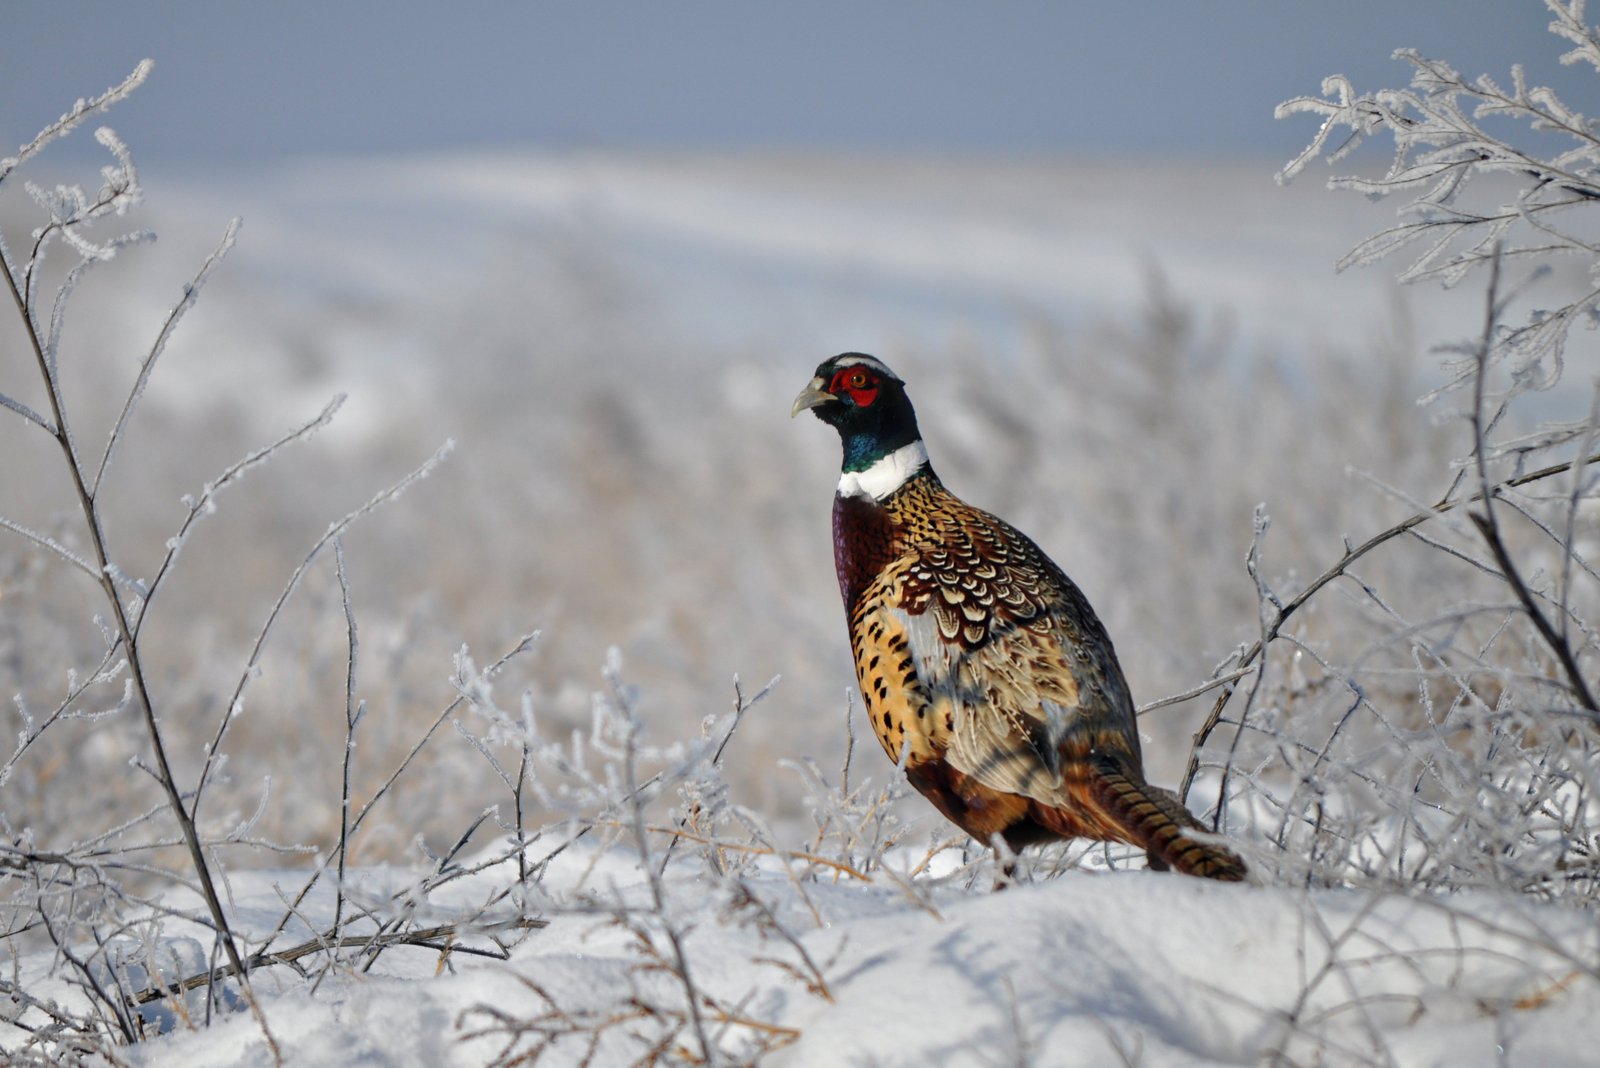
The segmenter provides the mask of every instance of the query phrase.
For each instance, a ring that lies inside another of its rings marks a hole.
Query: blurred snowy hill
[[[588,328],[589,305],[564,305],[566,314],[552,317],[538,291],[545,278],[514,273],[532,263],[559,270],[597,301],[612,300],[612,327],[652,318],[683,345],[743,353],[752,362],[796,365],[844,348],[933,353],[957,337],[986,358],[1010,358],[1037,321],[1073,331],[1139,315],[1157,271],[1180,301],[1230,324],[1237,345],[1306,354],[1363,351],[1394,314],[1388,271],[1333,273],[1333,261],[1387,218],[1387,210],[1310,182],[1277,187],[1270,163],[1194,165],[802,157],[534,154],[333,161],[243,174],[149,182],[153,227],[191,258],[231,214],[243,214],[248,229],[230,270],[256,305],[265,297],[310,311],[383,307],[376,332],[396,356],[459,369],[474,358],[469,350],[443,355],[404,339],[488,289],[517,294],[546,315],[521,321],[531,360],[553,335]],[[1461,307],[1430,298],[1405,302],[1422,339],[1451,338]],[[360,373],[368,357],[352,345],[345,367]]]

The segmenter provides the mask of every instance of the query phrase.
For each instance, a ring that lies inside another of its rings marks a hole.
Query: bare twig
[[[347,627],[347,648],[348,652],[345,693],[345,742],[341,765],[340,828],[337,848],[337,865],[333,930],[336,938],[340,935],[344,907],[350,824],[351,768],[355,745],[355,731],[365,709],[364,703],[357,707],[355,696],[359,644],[357,627],[346,568],[342,538],[335,538],[336,568]]]
[[[1265,639],[1270,642],[1277,636],[1286,622],[1316,594],[1333,581],[1345,575],[1356,562],[1383,545],[1442,515],[1484,499],[1480,491],[1459,497],[1441,499],[1429,509],[1415,513],[1345,552],[1342,557],[1275,612],[1266,629]],[[1229,689],[1220,696],[1192,741],[1189,760],[1178,793],[1185,799],[1199,769],[1199,753],[1221,720],[1222,713],[1232,695]],[[1554,464],[1496,483],[1496,491],[1530,485],[1577,468],[1600,464],[1600,452],[1569,461]],[[1262,641],[1258,640],[1244,650],[1235,662],[1235,671],[1243,670],[1262,654]]]
[[[296,568],[260,628],[245,667],[226,706],[219,717],[216,732],[206,750],[206,758],[199,775],[194,792],[194,806],[197,811],[219,756],[227,731],[241,708],[244,691],[255,674],[269,637],[285,605],[314,561],[327,546],[353,524],[401,495],[410,487],[428,476],[454,449],[454,440],[447,440],[428,460],[395,483],[329,526]]]
[[[775,856],[818,865],[851,877],[863,883],[873,883],[872,878],[846,862],[832,859],[812,852],[782,849],[771,846],[731,842],[689,832],[680,827],[662,827],[646,825],[643,829],[651,833],[757,856]],[[594,820],[592,825],[613,827],[621,829],[634,829],[634,825],[615,820]]]
[[[19,151],[17,156],[0,159],[0,183],[4,182],[19,166],[35,156],[49,144],[63,136],[92,116],[101,113],[128,97],[146,80],[154,65],[152,60],[143,59],[122,83],[91,99],[77,101],[73,108],[43,130]]]
[[[134,385],[129,391],[122,409],[111,432],[89,489],[91,497],[97,496],[106,471],[134,409],[144,393],[156,363],[182,318],[198,299],[200,291],[214,269],[234,246],[241,221],[237,216],[230,222],[218,246],[203,264],[195,276],[184,288],[183,296],[168,315],[151,347],[142,361]]]
[[[289,444],[304,440],[330,423],[346,399],[346,394],[336,394],[317,416],[269,444],[256,450],[230,466],[217,478],[206,484],[198,497],[184,496],[190,510],[179,530],[167,543],[167,552],[149,584],[143,609],[135,627],[136,636],[149,614],[149,606],[172,569],[195,526],[214,509],[217,496],[241,477],[270,459],[281,449]]]
[[[1503,575],[1515,594],[1524,611],[1556,657],[1577,700],[1592,713],[1600,714],[1600,708],[1577,662],[1570,643],[1556,629],[1536,602],[1510,556],[1494,520],[1487,514],[1469,513],[1469,517],[1487,542]]]
[[[1223,686],[1228,686],[1254,671],[1252,667],[1243,667],[1218,676],[1185,691],[1149,702],[1136,708],[1136,714],[1141,716],[1160,709],[1183,703]]]
[[[1470,414],[1474,437],[1474,457],[1480,485],[1479,496],[1484,506],[1482,513],[1469,513],[1469,517],[1487,542],[1505,580],[1511,587],[1526,614],[1559,661],[1573,691],[1583,706],[1593,712],[1600,712],[1568,641],[1555,627],[1535,600],[1510,555],[1501,532],[1495,507],[1496,488],[1491,485],[1487,461],[1487,443],[1483,412],[1491,354],[1501,313],[1499,290],[1501,258],[1497,247],[1492,260],[1486,296],[1485,322],[1475,356],[1477,371],[1474,383],[1473,405]],[[1572,545],[1568,541],[1565,554],[1570,557]]]
[[[4,271],[7,287],[24,326],[24,331],[49,399],[57,443],[68,471],[87,533],[97,577],[113,616],[115,628],[122,644],[157,769],[157,777],[182,836],[213,926],[232,967],[241,975],[246,997],[277,1060],[277,1046],[245,977],[245,968],[224,910],[192,814],[185,804],[169,759],[128,604],[113,577],[114,569],[100,515],[67,421],[53,361],[48,358],[26,288],[8,261]],[[149,71],[143,63],[118,92],[125,96]],[[58,124],[64,130],[94,109],[82,105]],[[0,162],[0,179],[16,165],[14,161]],[[112,97],[108,94],[95,103],[101,106]],[[31,149],[25,148],[18,160],[28,157]]]
[[[636,765],[638,740],[642,727],[635,713],[632,700],[613,663],[605,673],[614,698],[614,707],[622,722],[623,738],[623,771],[625,783],[633,789],[629,806],[634,842],[641,868],[645,873],[654,909],[661,917],[661,928],[671,950],[673,970],[683,985],[690,1027],[699,1047],[701,1062],[710,1065],[715,1064],[715,1048],[709,1040],[701,1013],[699,992],[692,973],[681,933],[668,915],[668,904],[662,875],[652,862],[643,804],[636,787],[639,781]]]
[[[248,962],[251,969],[288,964],[316,954],[350,948],[379,949],[398,947],[415,947],[505,958],[503,953],[463,947],[457,942],[461,936],[515,930],[538,930],[548,926],[549,921],[537,918],[517,917],[497,921],[457,923],[368,935],[338,935],[333,928],[287,949],[252,954]],[[210,970],[134,994],[130,999],[134,1004],[146,1004],[172,995],[205,987],[218,980],[235,977],[238,973],[229,965],[219,970]]]

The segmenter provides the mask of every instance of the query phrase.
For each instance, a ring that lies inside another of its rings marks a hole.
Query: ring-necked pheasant
[[[847,352],[823,362],[794,403],[792,415],[808,410],[838,430],[843,443],[843,466],[833,511],[834,552],[861,692],[876,735],[890,759],[903,764],[908,780],[950,820],[987,845],[999,835],[1011,850],[1058,837],[1119,841],[1144,848],[1151,867],[1224,880],[1243,880],[1247,868],[1235,853],[1189,834],[1203,829],[1173,793],[1145,783],[1131,696],[1108,635],[1079,589],[1030,539],[1003,521],[954,497],[932,471],[903,382],[877,358]]]

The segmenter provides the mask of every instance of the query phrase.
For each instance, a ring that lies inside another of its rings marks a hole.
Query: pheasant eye
[[[835,378],[834,389],[859,390],[867,388],[871,381],[869,374],[863,369],[859,367],[842,370]]]

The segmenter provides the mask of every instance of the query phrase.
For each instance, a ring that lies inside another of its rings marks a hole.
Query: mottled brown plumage
[[[1145,783],[1130,693],[1107,633],[1078,588],[1030,539],[1005,522],[951,495],[929,466],[902,383],[879,360],[846,353],[823,364],[796,402],[838,428],[845,446],[845,465],[833,513],[835,558],[859,683],[874,731],[889,758],[903,763],[909,781],[949,819],[982,842],[999,837],[1012,849],[1059,837],[1121,841],[1145,848],[1152,866],[1230,881],[1244,878],[1245,866],[1231,851],[1191,835],[1203,830],[1174,794]]]

